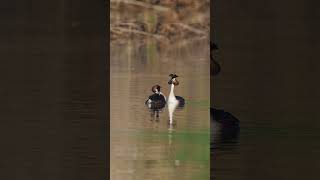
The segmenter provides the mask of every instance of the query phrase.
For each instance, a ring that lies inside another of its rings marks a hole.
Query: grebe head
[[[180,77],[174,73],[175,74],[170,74],[169,77],[174,78]]]
[[[170,74],[169,76],[171,77],[170,81],[168,83],[169,85],[174,84],[175,86],[179,85],[179,81],[175,78],[180,77],[175,74]]]
[[[210,48],[211,52],[213,50],[218,50],[219,49],[217,45],[215,43],[211,42],[210,43]]]
[[[219,74],[221,70],[221,68],[218,62],[217,63],[213,57],[213,52],[219,49],[217,45],[215,43],[211,42],[210,43],[210,61],[211,59],[210,66],[210,75],[214,76]]]
[[[160,88],[162,88],[158,85],[156,85],[152,87],[152,92],[156,93],[157,94],[161,93],[160,92]]]

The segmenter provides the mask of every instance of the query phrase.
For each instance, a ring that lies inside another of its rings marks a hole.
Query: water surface
[[[222,108],[234,114],[240,121],[240,134],[237,140],[217,144],[217,149],[213,152],[211,168],[213,177],[218,180],[253,180],[288,179],[292,180],[307,179],[319,179],[320,153],[320,146],[319,142],[320,134],[319,97],[320,87],[318,82],[319,64],[318,49],[315,43],[319,36],[317,31],[314,10],[315,5],[309,2],[301,1],[292,1],[289,7],[287,3],[276,1],[263,1],[265,2],[251,1],[246,3],[226,1],[217,1],[214,6],[215,20],[215,40],[220,47],[217,59],[221,64],[222,70],[221,74],[213,79],[213,101],[217,108]]]
[[[111,180],[130,179],[163,179],[167,180],[174,179],[209,179],[210,169],[209,128],[209,96],[210,92],[209,79],[209,48],[207,42],[195,42],[188,45],[165,50],[161,49],[155,41],[149,40],[145,43],[130,41],[124,45],[115,44],[111,45],[111,72],[110,76],[111,90],[111,99],[110,104],[111,110],[110,135],[111,149],[110,153],[111,165]],[[179,75],[178,79],[180,83],[175,89],[175,94],[185,98],[186,104],[184,108],[175,110],[173,116],[174,125],[168,125],[169,117],[167,107],[161,110],[157,118],[157,113],[149,110],[143,103],[151,93],[151,87],[156,84],[162,86],[161,90],[167,97],[169,93],[168,75],[174,72]]]

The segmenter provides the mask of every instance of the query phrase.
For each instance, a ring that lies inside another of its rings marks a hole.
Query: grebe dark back
[[[240,130],[239,120],[234,116],[228,112],[222,110],[211,108],[210,109],[210,117],[211,115],[210,127],[211,131],[210,146],[211,153],[217,151],[215,150],[221,148],[221,145],[225,144],[226,142],[229,146],[231,142],[232,143],[236,143],[238,141]]]
[[[234,127],[238,128],[239,126],[239,120],[234,116],[228,112],[225,112],[227,111],[211,108],[210,109],[210,113],[212,120],[216,121],[222,124],[227,127]]]
[[[151,89],[154,94],[150,95],[146,101],[145,104],[151,109],[160,109],[164,107],[166,103],[166,98],[162,92],[160,91],[161,87],[158,85],[156,85],[151,88],[153,89]]]

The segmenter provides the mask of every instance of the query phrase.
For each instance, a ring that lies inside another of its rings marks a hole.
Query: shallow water
[[[210,153],[209,142],[210,138],[209,105],[209,96],[210,92],[209,79],[209,55],[208,57],[209,49],[207,42],[199,42],[183,47],[177,47],[168,51],[164,51],[157,48],[157,43],[151,40],[144,44],[129,41],[127,44],[119,45],[112,44],[111,49],[111,72],[110,76],[111,94],[111,107],[110,138],[111,179],[115,180],[130,179],[163,179],[167,180],[174,179],[209,179],[210,172]],[[179,75],[178,79],[180,83],[175,89],[175,94],[184,97],[186,101],[185,107],[181,109],[176,109],[173,114],[174,125],[168,125],[169,116],[167,106],[159,113],[159,117],[145,106],[144,102],[151,93],[151,87],[156,84],[162,86],[161,90],[167,97],[169,93],[168,75],[174,72]]]

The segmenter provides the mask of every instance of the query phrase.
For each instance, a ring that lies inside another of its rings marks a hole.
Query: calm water
[[[240,119],[240,133],[238,139],[232,139],[222,142],[218,140],[215,144],[216,148],[212,151],[211,174],[216,179],[249,179],[300,179],[300,177],[317,177],[316,173],[320,163],[320,146],[319,142],[320,136],[319,116],[316,112],[316,100],[311,99],[313,95],[308,95],[305,90],[306,84],[302,83],[294,84],[294,80],[292,83],[284,84],[286,81],[274,79],[272,83],[266,82],[265,86],[276,88],[259,89],[259,87],[253,87],[248,83],[244,87],[234,81],[241,79],[243,83],[246,78],[255,81],[250,75],[243,75],[240,77],[236,73],[228,72],[230,75],[217,80],[215,84],[220,84],[215,89],[217,106],[231,112]],[[296,86],[297,89],[290,91],[290,86]],[[228,82],[222,82],[223,79]]]
[[[188,45],[184,47],[177,47],[164,50],[158,48],[157,43],[150,40],[146,43],[128,42],[128,44],[116,45],[111,45],[111,72],[110,77],[111,89],[111,120],[110,125],[111,141],[111,179],[115,180],[130,179],[163,179],[167,180],[174,179],[209,179],[210,171],[210,153],[209,144],[210,138],[209,105],[210,101],[209,97],[210,93],[209,66],[209,51],[208,42],[199,42]],[[156,84],[162,86],[161,90],[167,97],[169,93],[168,75],[173,72],[178,73],[180,84],[175,89],[175,94],[184,97],[186,101],[185,107],[181,109],[176,109],[173,114],[174,125],[168,125],[169,116],[167,106],[160,112],[158,117],[143,104],[151,92],[151,87]]]
[[[246,6],[241,2],[217,1],[215,5],[215,39],[220,47],[217,57],[222,67],[222,73],[213,79],[213,101],[217,108],[222,108],[234,114],[240,121],[240,133],[238,139],[226,142],[217,142],[212,158],[212,175],[218,180],[253,180],[288,179],[292,180],[307,179],[319,179],[320,155],[320,140],[319,89],[318,79],[320,63],[318,50],[315,45],[315,40],[319,41],[319,33],[315,26],[314,4],[302,1],[291,2],[289,7],[287,3],[276,1],[247,1]]]
[[[229,77],[225,77],[226,83],[217,80],[216,84],[220,83],[220,87],[217,87],[215,92],[221,96],[216,98],[217,106],[231,112],[240,119],[240,133],[238,139],[230,139],[226,141],[217,140],[214,144],[216,148],[212,152],[211,173],[214,178],[219,180],[232,179],[300,179],[300,177],[317,177],[317,170],[320,164],[320,146],[319,141],[320,137],[319,116],[315,107],[316,101],[312,99],[312,95],[307,95],[302,88],[305,84],[300,84],[301,88],[290,92],[278,92],[282,89],[272,90],[271,88],[266,91],[257,87],[243,86],[233,87],[238,83],[227,81]],[[275,80],[277,85],[272,87],[282,87],[281,80]],[[228,72],[234,76],[229,79],[238,79],[235,73]],[[310,98],[304,99],[309,96]]]

